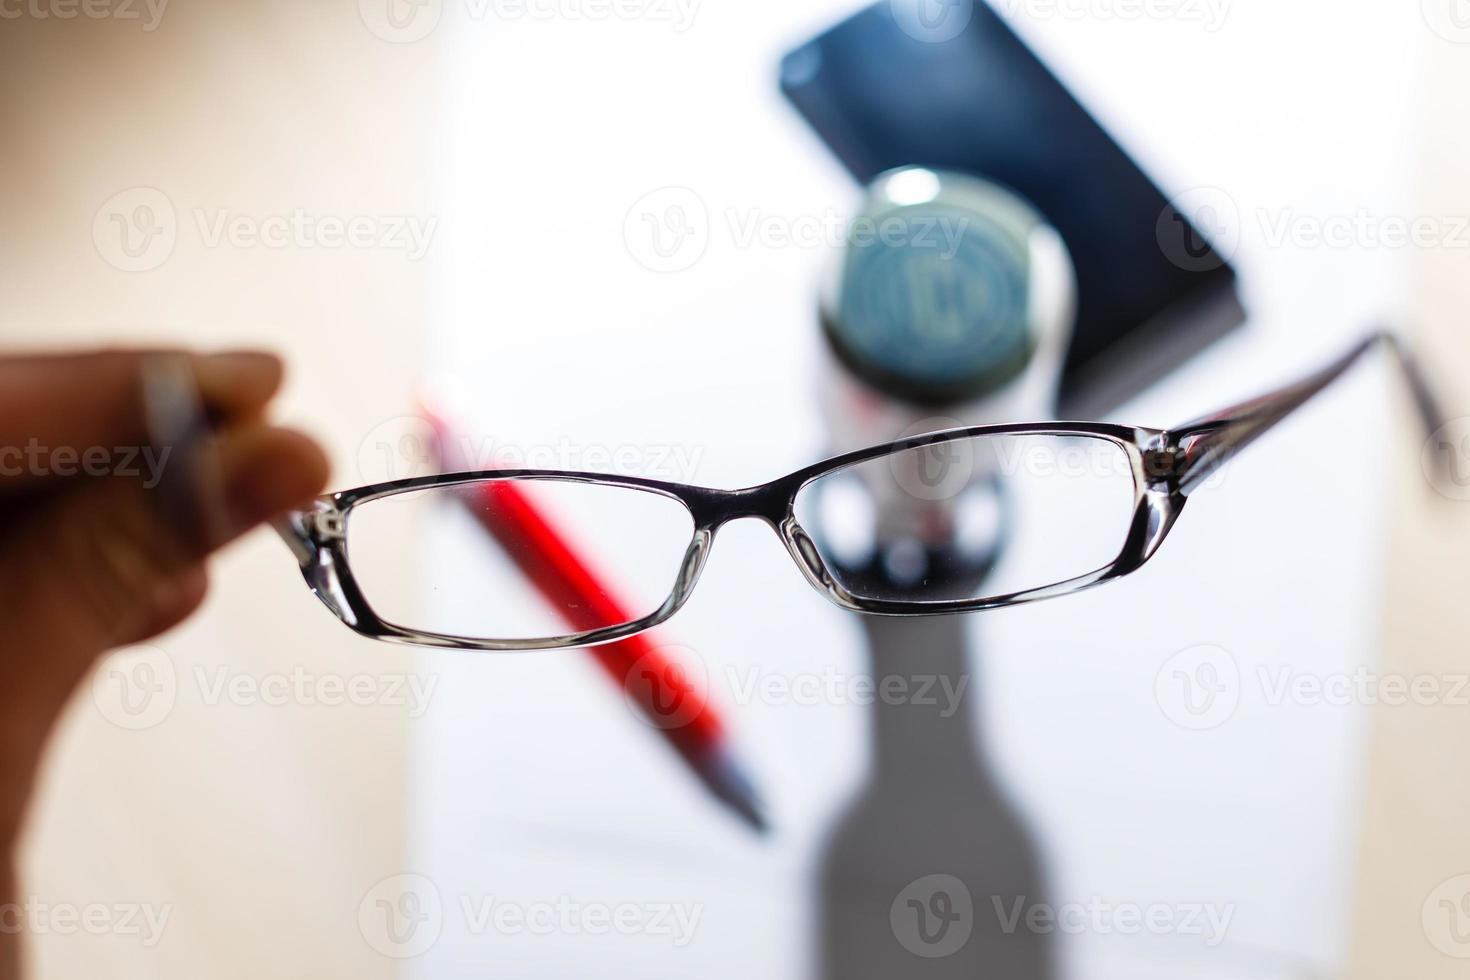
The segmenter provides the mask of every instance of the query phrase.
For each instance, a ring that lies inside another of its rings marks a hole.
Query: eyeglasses
[[[727,491],[638,478],[553,470],[497,470],[449,473],[383,483],[324,496],[278,525],[313,592],[351,629],[371,638],[430,646],[487,650],[539,650],[610,642],[642,632],[668,619],[689,600],[720,528],[735,519],[756,518],[771,526],[809,583],[843,609],[879,615],[922,616],[964,612],[1036,601],[1086,589],[1137,570],[1157,552],[1190,497],[1241,450],[1339,377],[1377,344],[1387,345],[1403,368],[1425,425],[1432,431],[1441,419],[1423,377],[1395,335],[1378,332],[1306,379],[1169,430],[1085,422],[990,425],[935,432],[841,455],[756,487]],[[526,579],[558,560],[556,540],[526,533],[524,520],[531,501],[565,523],[564,531],[596,560],[622,594],[596,591],[551,607]],[[405,566],[425,588],[406,591],[400,584]],[[433,560],[413,561],[422,548]]]

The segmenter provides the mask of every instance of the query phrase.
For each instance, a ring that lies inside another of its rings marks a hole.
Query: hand
[[[13,846],[47,734],[72,691],[102,652],[152,637],[186,618],[204,598],[206,547],[174,532],[157,503],[159,453],[150,446],[143,406],[141,352],[110,352],[72,356],[0,357],[0,670],[0,831]],[[224,539],[229,540],[319,493],[327,477],[326,457],[307,437],[264,423],[264,410],[281,383],[281,365],[274,357],[256,352],[189,357],[201,396],[218,427],[218,454],[223,486]]]

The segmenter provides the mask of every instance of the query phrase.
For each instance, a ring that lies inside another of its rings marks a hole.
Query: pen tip
[[[753,782],[734,756],[726,747],[717,745],[706,751],[699,767],[700,773],[710,790],[742,819],[753,831],[762,836],[770,834],[771,826],[766,816],[764,806]]]

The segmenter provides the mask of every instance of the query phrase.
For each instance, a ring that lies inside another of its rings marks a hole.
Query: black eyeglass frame
[[[1241,450],[1338,378],[1379,343],[1389,347],[1404,370],[1423,424],[1432,433],[1441,417],[1422,374],[1396,335],[1378,331],[1330,364],[1297,382],[1169,430],[1094,422],[1051,422],[973,426],[928,433],[832,457],[766,483],[741,490],[723,490],[641,478],[563,470],[507,469],[448,473],[386,482],[325,495],[277,525],[314,594],[353,631],[377,640],[433,647],[497,651],[531,651],[603,644],[635,635],[667,621],[686,603],[703,571],[718,530],[731,521],[755,517],[772,527],[811,586],[847,611],[889,616],[931,616],[974,611],[1033,602],[1080,591],[1136,571],[1156,554],[1192,494]],[[561,481],[612,486],[657,493],[680,502],[693,518],[694,530],[670,595],[656,611],[633,622],[554,637],[520,640],[465,637],[415,630],[383,620],[375,613],[351,571],[346,540],[349,514],[358,505],[402,493],[492,481],[527,479]],[[1136,493],[1129,530],[1118,555],[1102,568],[1049,585],[997,596],[923,602],[873,599],[852,595],[834,576],[795,514],[797,496],[809,483],[846,467],[902,452],[980,436],[1031,435],[1097,438],[1113,443],[1128,456]]]

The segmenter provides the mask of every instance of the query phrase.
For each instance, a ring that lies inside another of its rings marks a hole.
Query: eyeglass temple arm
[[[1173,441],[1182,454],[1176,464],[1176,478],[1180,492],[1187,496],[1240,451],[1344,374],[1365,355],[1381,344],[1389,348],[1407,379],[1417,411],[1428,435],[1442,424],[1443,418],[1426,378],[1400,338],[1392,332],[1381,330],[1366,338],[1334,362],[1297,382],[1202,418],[1197,419],[1171,430]]]

